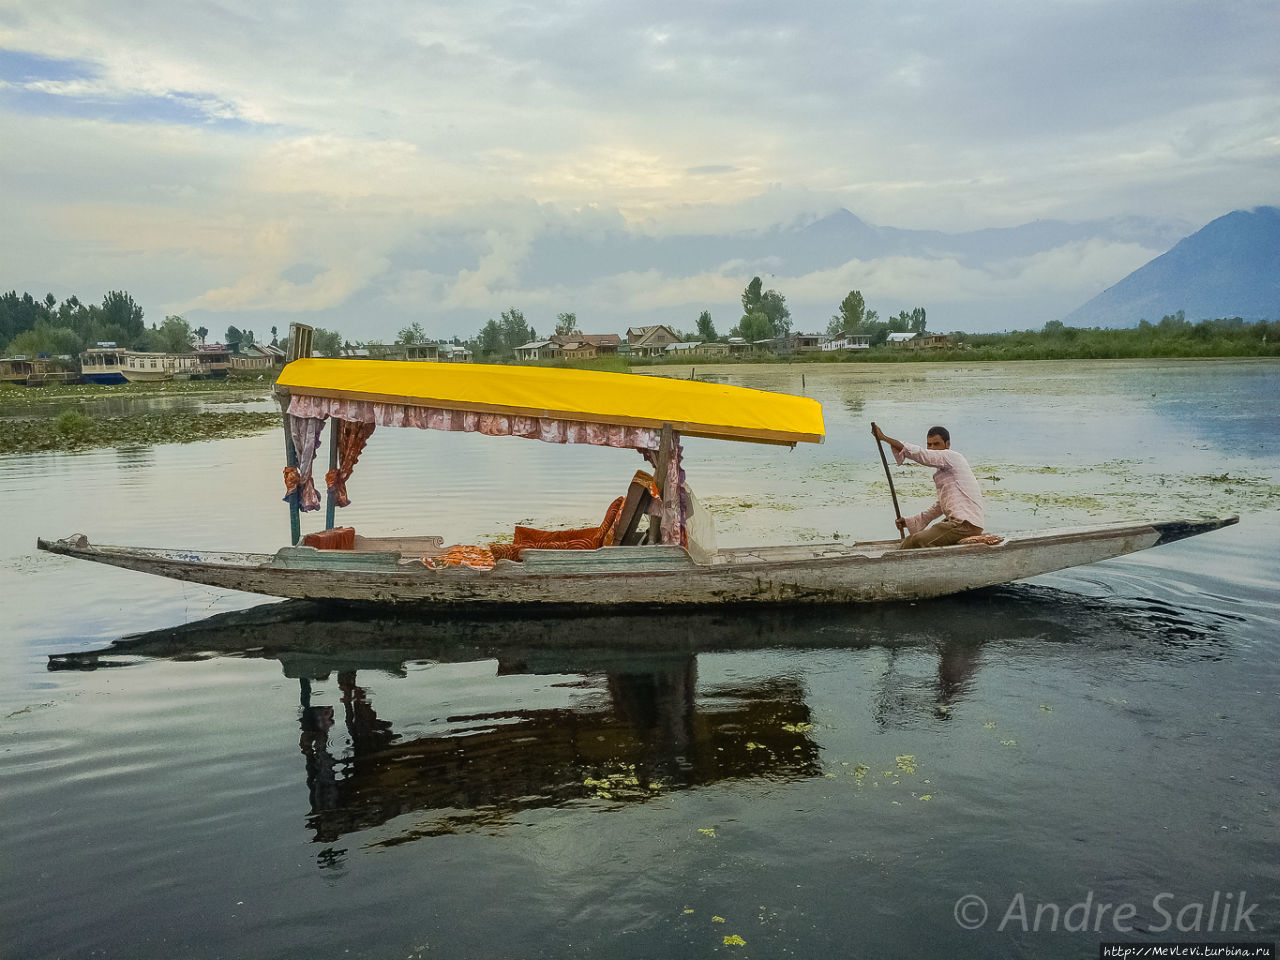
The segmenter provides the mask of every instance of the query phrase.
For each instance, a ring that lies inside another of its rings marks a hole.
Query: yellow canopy
[[[659,377],[537,367],[395,361],[305,358],[287,364],[277,382],[296,395],[385,402],[444,409],[540,417],[605,424],[661,428],[666,423],[683,435],[771,443],[821,442],[825,434],[821,405],[813,399],[731,386]]]

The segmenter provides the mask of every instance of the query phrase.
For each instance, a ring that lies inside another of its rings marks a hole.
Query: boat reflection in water
[[[456,830],[498,824],[521,810],[591,800],[613,803],[642,802],[671,791],[736,779],[796,780],[819,775],[819,749],[808,733],[812,727],[801,684],[793,680],[771,680],[700,693],[696,698],[696,658],[686,654],[643,672],[612,671],[604,675],[608,698],[577,709],[532,709],[450,716],[448,734],[405,738],[377,713],[352,670],[338,673],[341,717],[332,706],[303,705],[301,746],[306,757],[312,808],[309,824],[317,841],[329,843],[352,832],[380,825],[406,814],[430,811],[434,816],[378,843],[389,845]],[[341,722],[349,745],[341,758],[332,753],[331,728]]]
[[[965,698],[991,644],[1012,657],[1062,657],[1066,645],[1083,658],[1118,650],[1149,656],[1220,656],[1222,615],[1168,607],[1157,602],[1099,600],[1024,584],[921,605],[738,611],[520,620],[435,618],[288,601],[121,639],[105,650],[51,656],[50,669],[89,669],[128,665],[139,657],[193,659],[220,656],[276,659],[300,688],[300,742],[310,796],[308,827],[317,843],[330,844],[358,831],[380,828],[372,844],[389,846],[443,833],[498,826],[524,810],[587,802],[609,805],[648,801],[669,792],[736,780],[786,781],[822,776],[822,763],[802,671],[778,665],[773,676],[699,684],[698,655],[739,651],[855,651],[878,646],[874,723],[883,728],[949,720],[951,705]],[[408,676],[410,666],[496,661],[496,676],[555,676],[550,686],[564,694],[555,706],[504,705],[470,713],[396,721],[381,715],[358,674]],[[339,703],[314,703],[313,684],[336,676]],[[342,855],[332,848],[320,854],[322,864]]]

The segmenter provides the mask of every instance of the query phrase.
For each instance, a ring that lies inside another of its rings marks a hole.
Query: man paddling
[[[939,426],[928,428],[926,449],[891,438],[873,423],[873,432],[877,440],[889,443],[899,466],[907,459],[935,468],[934,478],[938,499],[933,505],[915,516],[896,519],[897,526],[910,534],[898,544],[900,549],[953,545],[968,537],[981,535],[984,524],[984,501],[973,472],[963,455],[950,449],[950,435],[946,428]],[[930,526],[937,517],[945,518]]]

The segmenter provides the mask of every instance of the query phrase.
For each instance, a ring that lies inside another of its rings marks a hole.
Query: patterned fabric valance
[[[290,401],[289,412],[294,418],[324,419],[330,417],[349,422],[461,432],[477,432],[490,436],[519,436],[554,443],[579,443],[645,450],[658,450],[661,431],[652,428],[611,425],[550,418],[478,413],[373,401],[335,399],[295,394]]]

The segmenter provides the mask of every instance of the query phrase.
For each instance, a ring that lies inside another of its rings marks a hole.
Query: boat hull
[[[126,377],[121,372],[108,372],[106,373],[81,373],[82,380],[86,383],[101,385],[117,385],[127,383]]]
[[[121,373],[128,382],[165,382],[173,379],[173,371],[162,369],[154,370],[125,370]]]
[[[808,604],[919,600],[1003,584],[1127,554],[1237,523],[1235,518],[1124,524],[1012,536],[999,545],[968,545],[899,551],[892,542],[723,550],[712,564],[698,565],[679,547],[608,547],[594,551],[529,550],[520,563],[503,560],[488,572],[461,567],[432,568],[420,559],[406,559],[399,553],[287,547],[272,555],[91,545],[83,536],[37,543],[41,550],[179,580],[285,598],[384,604],[411,604],[439,610],[473,609],[498,605],[566,609],[749,604]]]

